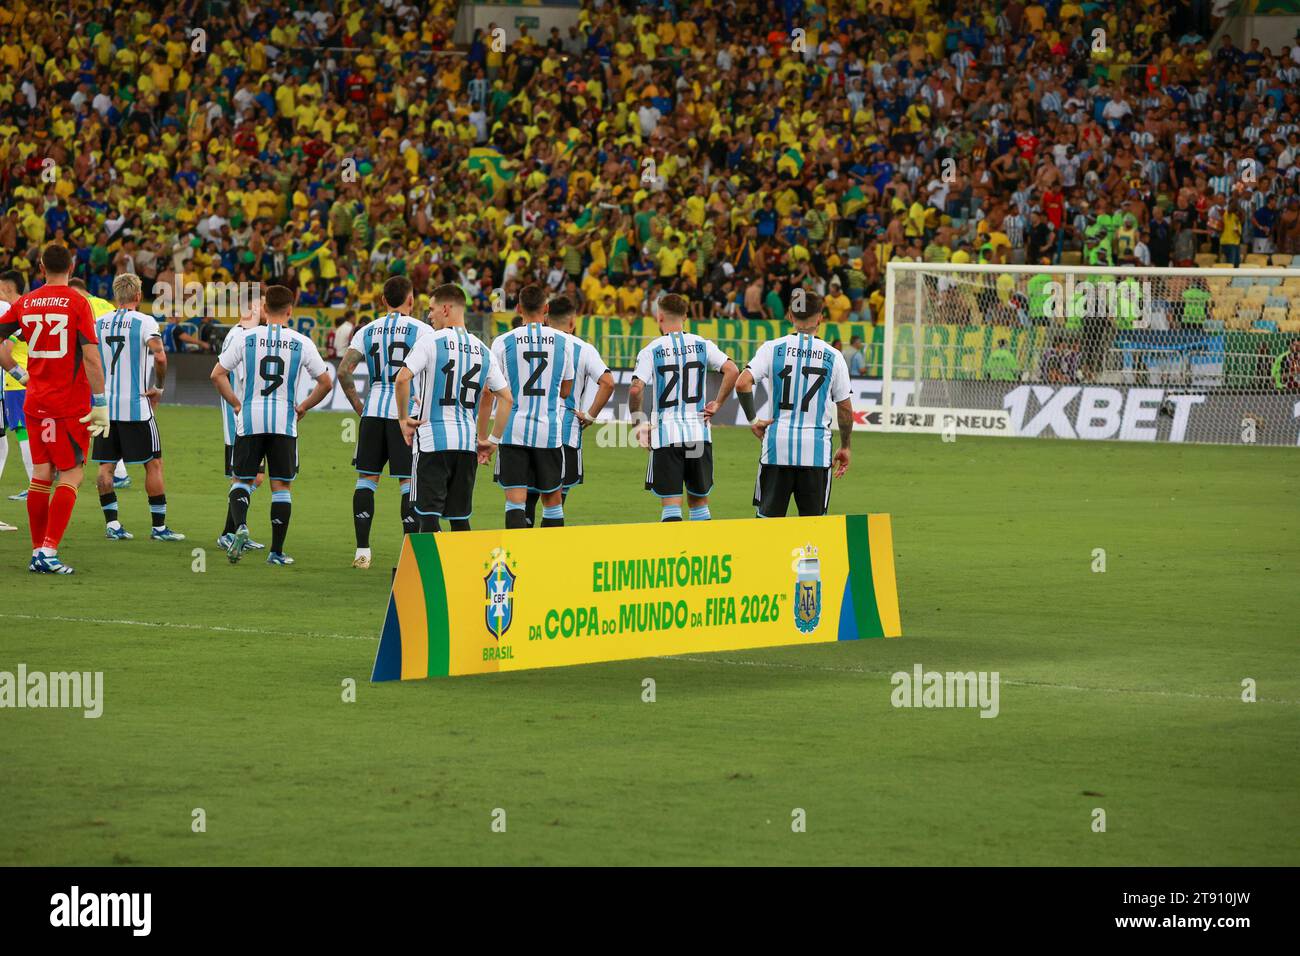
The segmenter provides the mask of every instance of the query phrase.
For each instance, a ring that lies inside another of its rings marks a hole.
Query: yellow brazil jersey
[[[25,370],[28,363],[28,344],[16,335],[10,338],[13,345],[11,354],[16,363]],[[3,374],[4,391],[14,391],[23,390],[25,386],[20,384],[8,374]]]

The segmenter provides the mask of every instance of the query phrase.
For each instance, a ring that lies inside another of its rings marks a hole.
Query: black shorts
[[[233,450],[234,446],[228,444],[224,446],[224,472],[227,477],[234,477],[233,466]],[[257,471],[260,474],[264,473],[265,467],[263,462],[258,462]]]
[[[151,419],[144,421],[111,421],[108,435],[94,438],[92,443],[91,460],[102,463],[123,461],[127,464],[141,464],[161,457],[161,443],[155,420]]]
[[[671,445],[651,450],[644,487],[662,498],[680,497],[685,493],[695,497],[704,497],[710,493],[713,482],[713,456],[711,442],[705,441],[684,445]]]
[[[381,475],[386,464],[391,478],[409,478],[412,474],[412,449],[403,439],[397,420],[370,416],[362,416],[357,438],[357,451],[352,463],[360,474]]]
[[[544,494],[561,489],[564,481],[565,467],[563,448],[540,448],[518,445],[500,445],[496,458],[494,480],[505,489],[522,488]]]
[[[413,459],[414,511],[421,516],[434,516],[451,520],[468,520],[472,513],[474,487],[478,465],[477,453],[461,451],[416,452]]]
[[[295,480],[298,468],[297,437],[279,434],[257,433],[236,438],[232,454],[232,477],[251,482],[263,470],[261,466],[264,458],[266,463],[265,471],[271,480],[290,481]]]
[[[583,482],[583,460],[581,447],[563,446],[564,464],[562,484],[563,489],[567,490]]]
[[[790,499],[793,495],[799,516],[821,516],[827,514],[831,485],[831,468],[772,465],[761,464],[756,482],[753,503],[758,509],[759,517],[778,518],[787,516]]]

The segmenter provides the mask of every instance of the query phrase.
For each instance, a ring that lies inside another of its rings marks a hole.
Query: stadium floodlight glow
[[[883,342],[872,364],[881,374],[865,391],[879,400],[854,408],[860,430],[1213,443],[1300,446],[1300,268],[1186,268],[957,264],[902,261],[887,264]]]

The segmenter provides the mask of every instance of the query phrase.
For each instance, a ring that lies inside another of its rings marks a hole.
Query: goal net
[[[1300,268],[1120,268],[1075,266],[948,265],[906,261],[888,264],[880,384],[864,393],[870,404],[858,414],[859,427],[876,430],[1098,439],[1285,445],[1300,445]]]

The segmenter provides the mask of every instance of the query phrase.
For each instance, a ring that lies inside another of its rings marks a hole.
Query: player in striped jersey
[[[398,408],[395,381],[406,359],[419,341],[433,333],[430,326],[409,316],[414,307],[413,285],[405,275],[393,275],[384,283],[383,298],[391,312],[357,330],[338,367],[340,386],[360,418],[354,466],[359,474],[352,499],[356,548],[353,567],[368,568],[371,562],[370,533],[379,478],[386,464],[391,478],[398,479],[401,496],[400,513],[403,533],[414,531],[416,522],[411,503],[412,452],[401,431],[399,419],[408,415],[410,408]],[[352,372],[362,361],[366,362],[370,384],[364,403],[359,399]]]
[[[395,379],[397,407],[409,409],[413,380],[418,390],[420,418],[405,413],[399,420],[404,439],[413,445],[413,507],[420,531],[441,531],[441,519],[446,519],[453,531],[469,531],[476,469],[491,460],[493,449],[500,443],[513,401],[503,373],[485,344],[464,329],[465,295],[460,285],[446,284],[433,290],[431,319],[436,331],[418,341]],[[497,398],[496,421],[491,435],[488,430],[492,402],[484,398],[485,389]]]
[[[794,333],[761,344],[736,384],[738,398],[751,423],[751,430],[763,443],[754,497],[758,517],[785,517],[790,499],[793,495],[800,516],[819,516],[827,513],[832,476],[839,478],[849,469],[853,416],[848,368],[842,354],[815,335],[822,320],[822,297],[808,290],[795,289],[789,313]],[[755,382],[764,382],[769,393],[767,417],[757,417],[753,395]],[[840,448],[831,455],[831,428],[837,421],[840,434]]]
[[[116,310],[97,317],[95,325],[101,359],[104,368],[110,420],[110,432],[93,440],[91,458],[98,463],[97,488],[106,524],[105,536],[111,540],[127,540],[133,537],[119,522],[114,473],[117,461],[144,465],[146,490],[152,518],[151,540],[178,541],[186,537],[166,526],[166,500],[160,439],[153,411],[162,397],[168,363],[157,320],[138,311],[142,296],[141,280],[134,274],[122,273],[112,282]],[[154,375],[153,387],[149,387],[150,366]]]
[[[638,439],[651,450],[644,487],[661,499],[661,521],[683,521],[682,504],[684,491],[691,520],[710,520],[708,498],[713,482],[713,458],[709,420],[729,397],[739,374],[736,365],[711,341],[683,330],[688,304],[684,296],[671,293],[660,298],[655,309],[661,334],[638,353],[629,395],[629,410],[635,418],[640,414],[647,386],[650,390],[651,421],[638,426]],[[705,402],[708,370],[721,371],[722,380],[715,399]]]
[[[74,277],[69,280],[68,286],[79,292],[90,304],[93,316],[97,319],[116,310],[116,305],[100,297],[91,294],[85,281],[78,277]],[[115,464],[113,485],[117,490],[131,487],[131,482],[125,461],[119,460]]]
[[[298,470],[297,421],[327,396],[333,387],[331,372],[312,340],[286,325],[292,314],[294,292],[283,286],[269,286],[261,304],[265,327],[231,330],[210,377],[221,396],[235,410],[237,435],[233,453],[234,482],[228,497],[237,527],[227,552],[231,564],[239,561],[248,539],[246,520],[250,495],[259,463],[265,458],[272,489],[271,519],[273,539],[267,562],[275,566],[294,563],[282,550],[291,516],[291,485]],[[316,380],[316,386],[302,402],[295,404],[299,378],[304,372]],[[243,369],[243,387],[239,395],[233,390],[228,374]]]
[[[567,345],[574,368],[574,383],[569,396],[565,399],[562,432],[564,459],[564,472],[562,484],[562,504],[567,505],[567,495],[570,489],[583,482],[582,436],[584,429],[594,422],[614,391],[613,376],[595,347],[575,335],[576,306],[567,296],[559,295],[551,298],[546,307],[545,318],[548,327],[567,333]],[[539,494],[529,490],[526,501],[526,520],[529,527],[534,526]],[[596,389],[589,406],[584,400],[590,386]]]
[[[506,528],[527,528],[525,510],[528,491],[538,492],[543,506],[542,527],[564,525],[562,497],[564,474],[563,432],[564,404],[573,387],[574,372],[566,334],[544,325],[546,294],[544,287],[532,283],[520,290],[518,311],[525,323],[499,336],[492,344],[492,359],[504,371],[514,402],[507,416],[494,478],[505,489]]]
[[[241,483],[233,474],[233,450],[237,435],[235,409],[223,399],[219,399],[222,415],[224,446],[224,473],[232,484]],[[229,551],[237,526],[228,498],[228,504],[224,528],[216,543],[224,551]],[[261,299],[253,302],[248,313],[238,320],[237,329],[255,329],[261,322]],[[228,373],[227,378],[236,394],[241,394],[243,389],[243,366],[239,370]],[[265,475],[264,461],[258,461],[256,478],[249,483],[249,495],[262,485]],[[244,544],[244,550],[262,550],[266,546],[250,539]]]

